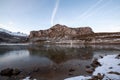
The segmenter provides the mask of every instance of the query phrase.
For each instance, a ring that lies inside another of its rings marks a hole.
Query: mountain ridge
[[[28,37],[28,35],[21,33],[12,32],[5,29],[0,28],[0,43],[22,43],[27,41]]]

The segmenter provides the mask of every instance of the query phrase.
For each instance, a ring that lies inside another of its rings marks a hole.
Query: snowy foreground
[[[105,75],[103,79],[104,80],[120,80],[120,55],[119,58],[116,58],[117,55],[108,55],[104,57],[103,58],[98,60],[98,63],[99,61],[102,66],[97,67],[93,73],[93,75],[97,75],[98,73],[103,74]],[[91,78],[91,76],[86,77],[84,76],[76,76],[78,77],[74,77],[65,79],[66,80],[87,80]]]
[[[102,66],[97,67],[93,73],[93,75],[97,75],[98,73],[103,74],[105,75],[103,79],[101,80],[120,80],[120,54],[119,56],[117,55],[106,55],[108,56],[104,56],[102,59],[98,59],[98,61]],[[78,77],[73,77],[65,79],[66,80],[87,80],[91,79],[91,76],[86,76],[88,77],[84,76],[76,76]],[[29,78],[31,77],[27,77],[24,79],[22,80],[31,80]],[[35,80],[37,79],[32,79]]]

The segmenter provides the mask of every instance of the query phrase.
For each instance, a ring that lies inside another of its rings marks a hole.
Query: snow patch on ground
[[[120,80],[120,75],[116,74],[109,74],[109,72],[112,72],[110,71],[120,73],[120,58],[118,59],[115,57],[118,55],[106,55],[108,56],[104,56],[102,59],[98,59],[98,63],[99,61],[102,66],[97,67],[93,73],[93,75],[97,75],[98,73],[105,74],[104,78],[102,79],[105,80],[109,80],[107,79],[116,80]],[[85,80],[90,79],[90,77],[80,76],[76,76],[78,77],[74,77],[65,79],[66,80]]]
[[[24,80],[31,80],[30,77],[25,77],[27,78],[23,79]],[[38,80],[36,79],[31,79],[34,80]]]
[[[99,64],[103,65],[96,68],[94,73],[93,74],[93,75],[97,75],[98,73],[105,74],[105,77],[107,77],[113,80],[120,80],[120,75],[114,74],[110,74],[107,72],[112,72],[110,71],[115,72],[116,72],[120,73],[120,65],[117,64],[120,64],[120,59],[114,58],[118,55],[108,55],[106,56],[102,59],[100,59],[97,61],[101,63]],[[102,80],[106,80],[106,78],[105,78]]]
[[[81,76],[76,76],[78,77],[74,77],[65,79],[63,80],[87,80],[91,78],[89,75],[89,77]]]

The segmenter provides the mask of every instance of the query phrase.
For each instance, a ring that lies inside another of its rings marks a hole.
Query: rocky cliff
[[[107,33],[94,33],[90,27],[86,27],[72,28],[68,27],[64,25],[56,24],[55,26],[51,27],[52,28],[46,30],[32,31],[30,33],[29,38],[31,42],[46,42],[44,43],[48,42],[47,43],[49,42],[61,44],[61,43],[64,44],[64,43],[67,44],[65,43],[70,44],[74,44],[72,43],[76,44],[80,43],[81,44],[116,44],[120,43],[120,32],[115,32],[111,33],[105,32]]]
[[[77,38],[82,41],[84,41],[84,43],[93,44],[120,44],[120,32],[106,32],[102,33],[98,33],[90,34],[79,36],[77,36]],[[79,37],[80,38],[78,38],[78,37]]]
[[[55,41],[66,40],[70,40],[77,39],[73,37],[78,36],[89,34],[90,34],[94,33],[90,27],[85,27],[75,28],[71,28],[64,25],[57,24],[55,25],[49,29],[45,30],[33,31],[31,31],[29,36],[30,40],[34,42],[39,41],[37,42],[42,41]]]

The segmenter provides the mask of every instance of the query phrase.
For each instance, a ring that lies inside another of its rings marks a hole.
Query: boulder
[[[71,72],[75,71],[75,69],[71,69],[73,68],[69,69],[69,72]]]
[[[115,57],[116,59],[120,59],[120,54]]]
[[[14,69],[12,73],[14,75],[18,75],[21,71],[18,69]]]
[[[7,76],[18,75],[21,71],[18,69],[7,68],[2,70],[1,69],[0,75],[3,76]]]
[[[93,73],[94,70],[90,69],[86,69],[86,72],[89,73]]]
[[[84,67],[89,68],[92,66],[87,65]]]
[[[103,79],[105,75],[103,73],[103,75],[99,73],[97,75],[93,75],[91,79],[87,79],[90,80],[103,80]]]
[[[7,69],[1,70],[0,75],[5,76],[10,76],[14,74],[12,74],[13,70],[14,69],[8,68]]]
[[[91,64],[92,67],[102,66],[101,65],[98,61],[97,59],[94,59]]]

